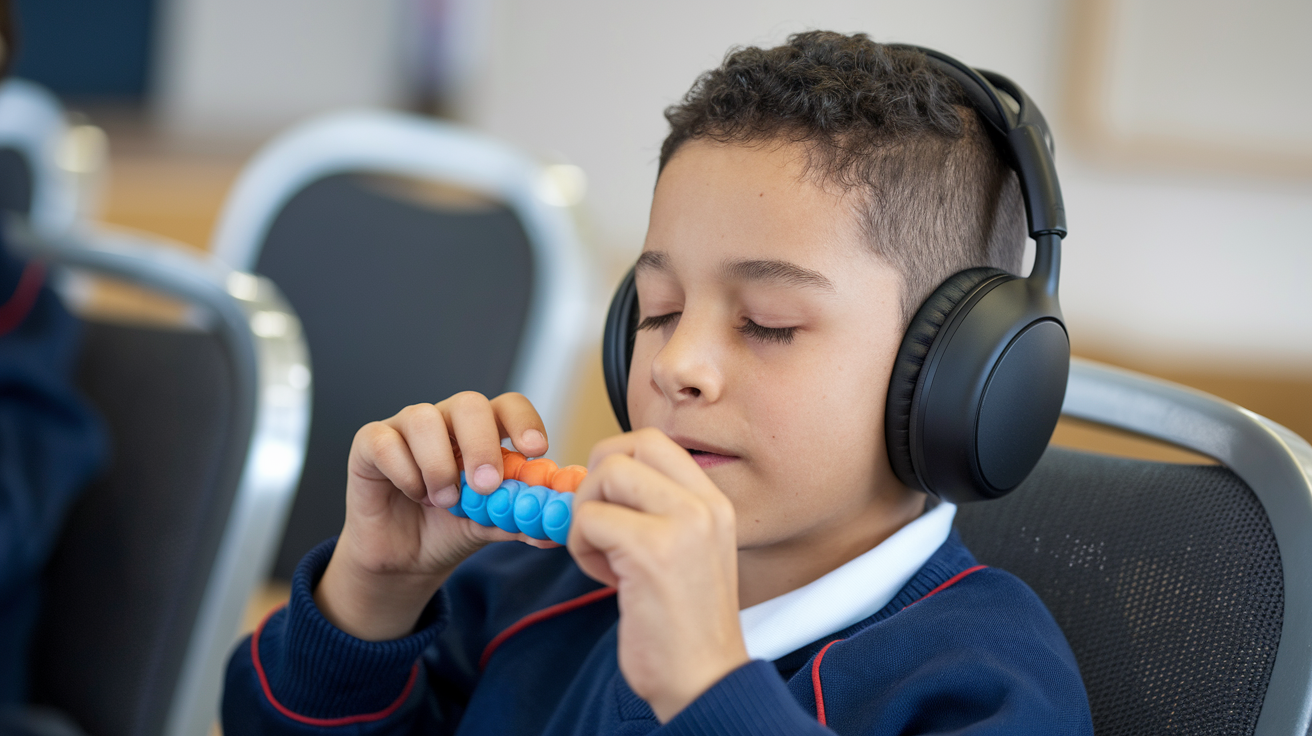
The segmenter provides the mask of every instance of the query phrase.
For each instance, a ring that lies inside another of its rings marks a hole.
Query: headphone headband
[[[995,139],[1009,164],[1019,176],[1028,218],[1029,235],[1037,241],[1041,235],[1056,235],[1060,238],[1067,234],[1064,205],[1055,167],[1053,139],[1046,120],[1037,106],[1019,86],[1001,74],[975,69],[941,52],[912,45],[893,45],[890,47],[917,51],[925,55],[931,66],[956,81]]]

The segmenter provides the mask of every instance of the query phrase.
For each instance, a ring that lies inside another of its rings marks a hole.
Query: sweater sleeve
[[[762,660],[753,660],[724,677],[656,732],[663,736],[819,736],[835,733],[818,723],[814,717],[803,709],[787,688],[773,665]]]
[[[421,655],[447,624],[449,607],[443,592],[437,595],[425,610],[413,634],[399,640],[372,642],[354,638],[331,625],[318,610],[311,595],[331,556],[336,540],[327,541],[309,553],[295,572],[289,604],[271,615],[255,632],[240,643],[229,660],[222,706],[224,733],[283,735],[343,733],[368,735],[441,734],[453,729],[442,722],[440,694],[429,691]]]

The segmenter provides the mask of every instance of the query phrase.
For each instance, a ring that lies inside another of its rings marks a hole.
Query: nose
[[[723,376],[716,358],[718,354],[713,325],[707,320],[690,319],[685,311],[670,338],[658,352],[652,361],[651,376],[653,385],[673,404],[686,404],[697,401],[714,402],[719,399],[723,386]]]

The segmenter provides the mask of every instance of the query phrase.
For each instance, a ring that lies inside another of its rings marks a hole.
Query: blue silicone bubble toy
[[[494,526],[512,533],[523,533],[532,538],[553,541],[563,545],[567,540],[571,520],[573,493],[561,492],[542,486],[531,486],[519,480],[506,480],[489,495],[479,494],[468,485],[462,471],[461,476],[461,501],[448,510],[454,515],[470,519],[483,526]]]

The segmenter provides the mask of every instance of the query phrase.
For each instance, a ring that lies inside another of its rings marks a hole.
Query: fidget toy
[[[588,472],[583,466],[572,465],[560,468],[551,460],[543,458],[529,460],[523,454],[503,448],[504,482],[490,494],[483,495],[471,489],[461,471],[461,502],[448,510],[455,515],[470,519],[483,526],[494,526],[513,533],[523,533],[534,538],[565,544],[568,536],[574,492]]]

